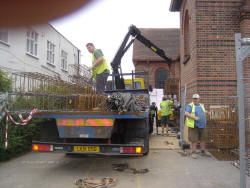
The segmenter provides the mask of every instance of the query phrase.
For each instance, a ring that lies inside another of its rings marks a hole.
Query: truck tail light
[[[132,146],[128,147],[120,147],[120,153],[127,154],[142,154],[143,152],[143,147],[139,146]]]
[[[47,145],[37,144],[33,144],[32,147],[32,151],[49,151],[47,152],[52,151],[53,151],[53,146],[51,145]]]

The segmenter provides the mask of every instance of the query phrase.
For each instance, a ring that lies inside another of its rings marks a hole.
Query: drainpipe
[[[80,74],[80,50],[78,48],[77,53],[78,58],[77,63],[78,63],[77,68],[78,66],[77,75],[79,78]]]

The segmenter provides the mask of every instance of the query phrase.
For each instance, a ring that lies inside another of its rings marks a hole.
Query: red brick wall
[[[240,13],[241,0],[201,0],[187,1],[187,0],[182,3],[180,14],[181,22],[180,28],[181,32],[180,47],[181,45],[181,83],[182,89],[186,83],[187,85],[187,91],[188,101],[191,101],[191,95],[195,92],[200,94],[205,104],[220,104],[225,101],[225,96],[232,96],[236,95],[236,79],[234,34],[241,31],[239,15]],[[190,60],[184,64],[185,60],[184,54],[185,28],[184,18],[187,10],[189,14],[189,22],[190,42],[189,46],[190,50]]]
[[[183,88],[185,84],[190,84],[197,79],[196,60],[196,51],[195,46],[196,32],[196,23],[195,25],[196,19],[195,21],[196,14],[195,5],[195,1],[183,1],[183,2],[180,13],[180,67],[181,73],[180,71],[181,83],[181,88]],[[186,63],[183,63],[188,60],[186,59],[189,58],[184,56],[188,54],[184,52],[188,45],[188,49],[190,57],[189,61]],[[196,87],[190,87],[190,92],[193,92],[192,93],[196,91]],[[184,23],[188,21],[189,22],[188,24],[189,28],[186,28],[186,24],[184,27]],[[185,36],[189,36],[189,40],[185,39]],[[189,41],[189,44],[185,44],[185,41]],[[184,32],[189,32],[189,34]],[[192,64],[190,63],[189,62],[192,62]]]
[[[180,66],[179,61],[176,61],[171,65],[170,72],[168,66],[165,62],[157,61],[150,61],[150,60],[146,62],[138,61],[139,60],[134,60],[135,70],[137,72],[149,72],[149,81],[153,88],[155,88],[155,74],[157,70],[161,68],[166,70],[168,73],[168,78],[180,78]]]
[[[246,0],[241,8],[240,21],[240,27],[241,37],[244,38],[250,38],[250,0]],[[244,72],[243,77],[245,78],[244,82],[245,82],[244,86],[245,90],[245,96],[246,98],[245,103],[248,115],[250,115],[250,55],[248,55],[248,56],[243,62],[243,66]],[[250,129],[249,130],[250,132]]]

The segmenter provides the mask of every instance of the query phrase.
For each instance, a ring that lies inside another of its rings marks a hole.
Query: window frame
[[[54,45],[51,41],[47,40],[47,51],[46,62],[51,65],[55,66],[55,43]]]
[[[155,72],[155,88],[162,89],[166,88],[165,87],[165,82],[168,78],[169,76],[169,72],[164,68],[158,68]],[[164,74],[164,78],[163,76]]]
[[[183,26],[184,30],[184,57],[183,64],[185,65],[190,59],[190,44],[191,46],[190,42],[191,38],[190,33],[190,18],[189,11],[187,10],[185,11],[184,22]]]
[[[32,56],[37,57],[38,55],[38,35],[39,37],[38,33],[31,29],[29,29],[26,33],[26,53]]]
[[[62,50],[61,51],[61,69],[65,71],[68,71],[68,60],[67,62],[68,57],[68,53],[66,51]],[[65,65],[66,63],[66,67]]]

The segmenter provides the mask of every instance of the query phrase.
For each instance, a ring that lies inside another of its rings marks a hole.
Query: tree
[[[10,91],[12,82],[11,78],[9,78],[7,73],[0,69],[0,92],[5,92]]]

